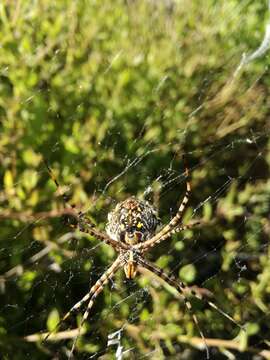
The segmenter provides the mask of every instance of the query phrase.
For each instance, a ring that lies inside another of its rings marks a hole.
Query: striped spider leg
[[[88,293],[69,310],[62,318],[57,324],[55,328],[47,334],[43,340],[44,343],[48,339],[50,335],[58,329],[65,320],[69,318],[72,314],[78,311],[82,306],[88,302],[87,308],[83,316],[82,320],[78,329],[78,333],[72,346],[71,354],[72,354],[75,346],[76,341],[80,333],[83,324],[87,318],[97,296],[103,289],[110,279],[112,279],[117,270],[119,269],[122,264],[123,260],[121,255],[119,255],[109,268],[103,274],[90,289]]]
[[[193,223],[194,224],[180,226],[182,220],[191,194],[191,185],[189,179],[189,170],[186,164],[185,165],[186,188],[186,192],[175,216],[171,219],[169,223],[163,227],[160,231],[149,239],[136,245],[136,249],[140,249],[146,251],[157,244],[171,237],[171,235],[177,232],[184,230],[189,229],[199,224],[199,222]],[[185,158],[184,161],[185,164]]]
[[[77,210],[75,205],[70,203],[67,195],[63,192],[59,183],[48,163],[44,158],[43,160],[49,175],[55,184],[64,202],[67,206],[73,210],[73,214],[72,214],[77,221],[77,224],[71,227],[78,227],[80,231],[88,234],[93,236],[97,239],[106,243],[110,245],[115,249],[129,250],[129,248],[126,244],[121,242],[122,241],[117,241],[111,238],[104,232],[96,228],[94,224],[86,214],[81,211]]]
[[[176,280],[173,276],[168,276],[164,271],[164,270],[155,265],[152,264],[144,259],[138,257],[137,261],[138,267],[139,272],[140,268],[144,268],[155,274],[160,278],[162,279],[171,286],[176,289],[179,294],[181,295],[187,309],[191,314],[194,322],[196,326],[205,345],[207,359],[209,359],[209,350],[203,333],[200,327],[197,317],[192,310],[192,308],[191,304],[187,299],[184,292],[187,287],[181,282]]]
[[[195,297],[218,312],[229,320],[237,326],[242,330],[245,330],[245,328],[234,320],[230,315],[226,313],[216,305],[212,302],[205,299],[200,295],[182,282],[174,277],[173,275],[168,275],[164,270],[153,264],[148,261],[140,256],[137,256],[136,261],[138,267],[138,271],[141,272],[141,268],[145,268],[156,275],[163,280],[172,287],[177,290],[177,291],[182,297],[184,302],[187,309],[191,314],[194,322],[199,332],[202,339],[205,344],[207,355],[207,360],[209,357],[209,350],[205,338],[201,329],[197,318],[195,314],[193,313],[191,303],[187,299],[185,295],[186,292]]]

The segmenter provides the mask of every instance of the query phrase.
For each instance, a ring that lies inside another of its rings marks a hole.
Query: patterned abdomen
[[[115,209],[108,214],[108,222],[106,228],[106,232],[112,239],[124,242],[133,245],[151,238],[160,223],[160,219],[158,218],[156,210],[146,201],[137,200],[134,196],[116,205]]]

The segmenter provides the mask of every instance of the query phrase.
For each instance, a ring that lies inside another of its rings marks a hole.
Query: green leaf
[[[60,317],[57,309],[53,309],[50,313],[47,320],[47,323],[46,323],[48,331],[51,332],[55,330],[58,323],[59,323],[60,319]]]
[[[194,265],[190,264],[182,267],[179,272],[179,275],[182,280],[187,283],[190,283],[194,281],[196,277],[196,269]]]
[[[9,170],[7,170],[4,175],[4,186],[6,189],[10,189],[13,188],[13,176],[11,171]]]

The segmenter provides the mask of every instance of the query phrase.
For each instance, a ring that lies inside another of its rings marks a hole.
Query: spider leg
[[[139,249],[144,252],[148,251],[151,248],[157,244],[169,238],[174,234],[185,230],[191,229],[195,226],[199,225],[201,223],[199,222],[195,222],[190,224],[174,227],[176,228],[173,228],[169,231],[160,237],[156,238],[156,236],[155,236],[150,239],[145,241],[145,242],[137,244],[134,247],[137,249]]]
[[[88,310],[89,308],[88,314],[90,310],[89,307],[90,302],[92,307],[94,301],[96,297],[102,290],[104,286],[108,281],[110,279],[111,279],[114,274],[118,269],[122,261],[119,255],[118,257],[108,269],[96,282],[90,289],[88,293],[69,310],[62,318],[58,323],[53,330],[48,333],[43,340],[44,343],[51,335],[54,332],[61,326],[61,324],[75,312],[80,309],[83,304],[84,304],[90,299],[87,309]]]
[[[89,315],[91,309],[94,303],[96,298],[103,289],[104,287],[108,282],[114,275],[121,265],[122,263],[122,258],[123,257],[119,256],[118,257],[110,267],[99,279],[91,289],[89,293],[89,295],[86,300],[86,295],[84,298],[84,302],[89,299],[89,300],[86,311],[84,312],[83,317],[80,323],[78,328],[78,332],[73,342],[71,350],[68,359],[71,359],[73,353],[78,339],[80,335],[82,327],[84,323],[87,319]]]
[[[91,292],[92,288],[91,288],[89,292],[68,311],[60,320],[57,324],[54,329],[47,334],[43,340],[43,342],[44,342],[61,326],[61,324],[75,312],[80,309],[83,304],[92,296],[93,292]]]
[[[191,303],[186,299],[185,292],[186,288],[185,284],[180,281],[178,281],[172,276],[167,275],[164,271],[164,270],[152,264],[144,259],[140,257],[140,258],[136,259],[139,266],[138,270],[140,271],[140,267],[145,268],[151,272],[155,274],[166,282],[171,286],[175,288],[182,297],[186,307],[188,311],[192,316],[194,322],[196,326],[205,345],[207,359],[209,359],[209,349],[206,342],[204,335],[200,327],[197,317],[193,312]]]
[[[112,246],[115,250],[119,251],[119,249],[128,250],[130,247],[126,244],[120,241],[113,240],[105,233],[97,229],[94,224],[83,212],[76,209],[75,205],[70,203],[68,198],[64,192],[61,189],[60,185],[57,179],[49,165],[45,159],[43,159],[45,165],[49,175],[54,182],[56,186],[59,191],[64,202],[67,206],[73,210],[73,215],[78,222],[77,227],[83,232],[87,233],[108,244]]]
[[[114,240],[111,238],[105,233],[101,231],[94,227],[94,226],[89,219],[89,218],[84,215],[79,215],[80,219],[79,220],[79,228],[81,232],[87,233],[104,242],[109,245],[110,245],[116,250],[119,252],[121,250],[130,250],[130,245],[124,243],[119,240]]]
[[[186,191],[182,201],[175,216],[171,219],[169,223],[162,228],[159,232],[150,239],[144,242],[137,245],[137,249],[146,249],[144,248],[155,246],[153,245],[157,243],[168,238],[172,234],[172,230],[177,227],[180,223],[182,219],[186,209],[186,206],[189,200],[191,192],[191,185],[189,179],[189,171],[187,166],[185,165],[186,188]],[[168,236],[166,235],[169,234]]]
[[[205,299],[200,295],[198,293],[191,289],[182,282],[174,277],[175,276],[170,276],[166,274],[163,270],[155,265],[151,264],[150,262],[145,260],[140,257],[138,260],[138,264],[139,264],[143,267],[151,271],[157,275],[181,293],[188,292],[193,296],[203,302],[207,305],[215,310],[225,317],[241,329],[245,330],[244,326],[241,325],[233,319],[230,315],[226,313],[216,305],[212,302]]]

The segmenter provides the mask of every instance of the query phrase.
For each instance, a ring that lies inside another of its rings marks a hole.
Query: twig
[[[253,347],[249,347],[243,348],[240,342],[236,340],[229,340],[210,338],[205,338],[205,339],[207,346],[212,347],[219,347],[236,350],[240,352],[250,352],[255,353],[263,357],[268,360],[270,359],[270,350],[263,350]],[[183,335],[179,335],[178,338],[180,342],[182,342],[190,344],[196,347],[203,348],[204,346],[204,340],[199,337],[190,337]]]
[[[270,359],[270,350],[256,348],[254,347],[249,347],[243,348],[241,342],[236,340],[227,340],[215,338],[205,338],[205,342],[201,337],[191,337],[184,335],[178,335],[177,340],[182,343],[186,343],[197,348],[202,349],[204,348],[206,343],[208,347],[216,347],[221,348],[232,349],[238,351],[242,353],[249,352],[257,354],[268,360]],[[143,332],[143,326],[134,326],[133,324],[125,323],[125,329],[130,336],[137,340]],[[164,331],[164,336],[159,330],[151,334],[152,339],[160,340],[166,338],[166,334]],[[148,348],[149,352],[151,350]]]
[[[15,266],[0,276],[0,282],[5,280],[15,275],[19,275],[23,273],[24,267],[24,266],[31,265],[35,263],[48,254],[52,249],[60,250],[66,257],[70,258],[75,254],[72,251],[64,249],[61,247],[59,245],[70,239],[74,237],[76,235],[72,232],[68,232],[70,233],[65,234],[61,237],[60,238],[57,243],[56,243],[49,241],[44,241],[47,246],[32,256],[23,264],[19,264]]]
[[[54,334],[50,334],[50,337],[45,341],[49,341],[54,342],[62,340],[75,338],[78,335],[79,331],[77,327],[76,329],[68,330],[60,332]],[[48,333],[49,332],[44,332],[46,333],[38,333],[29,335],[24,337],[23,339],[28,342],[38,342],[43,340],[47,337]],[[86,331],[82,329],[82,330],[80,333],[80,335],[84,334],[85,332]]]
[[[254,347],[249,347],[243,348],[240,341],[234,340],[228,340],[213,338],[205,338],[205,342],[204,344],[204,340],[199,337],[191,337],[183,335],[179,335],[177,338],[179,342],[188,344],[198,348],[203,349],[206,343],[208,347],[216,347],[221,348],[232,349],[243,353],[245,352],[249,352],[257,354],[268,360],[270,359],[270,350],[256,348]],[[48,341],[54,342],[62,340],[74,338],[78,335],[78,329],[69,330],[60,332],[51,335]],[[23,340],[30,342],[37,342],[41,341],[46,337],[48,333],[38,333],[29,335],[24,337]],[[142,333],[142,327],[133,325],[126,323],[125,328],[132,337],[138,337],[139,333]],[[151,338],[161,339],[163,337],[159,330],[152,334]],[[84,329],[81,334],[85,333]],[[133,333],[136,328],[135,334]]]
[[[4,211],[0,212],[0,219],[11,219],[18,220],[24,222],[30,222],[42,219],[58,217],[65,215],[75,215],[73,209],[69,208],[63,208],[65,209],[41,212],[33,214],[25,212],[26,213],[19,213],[7,211]]]

